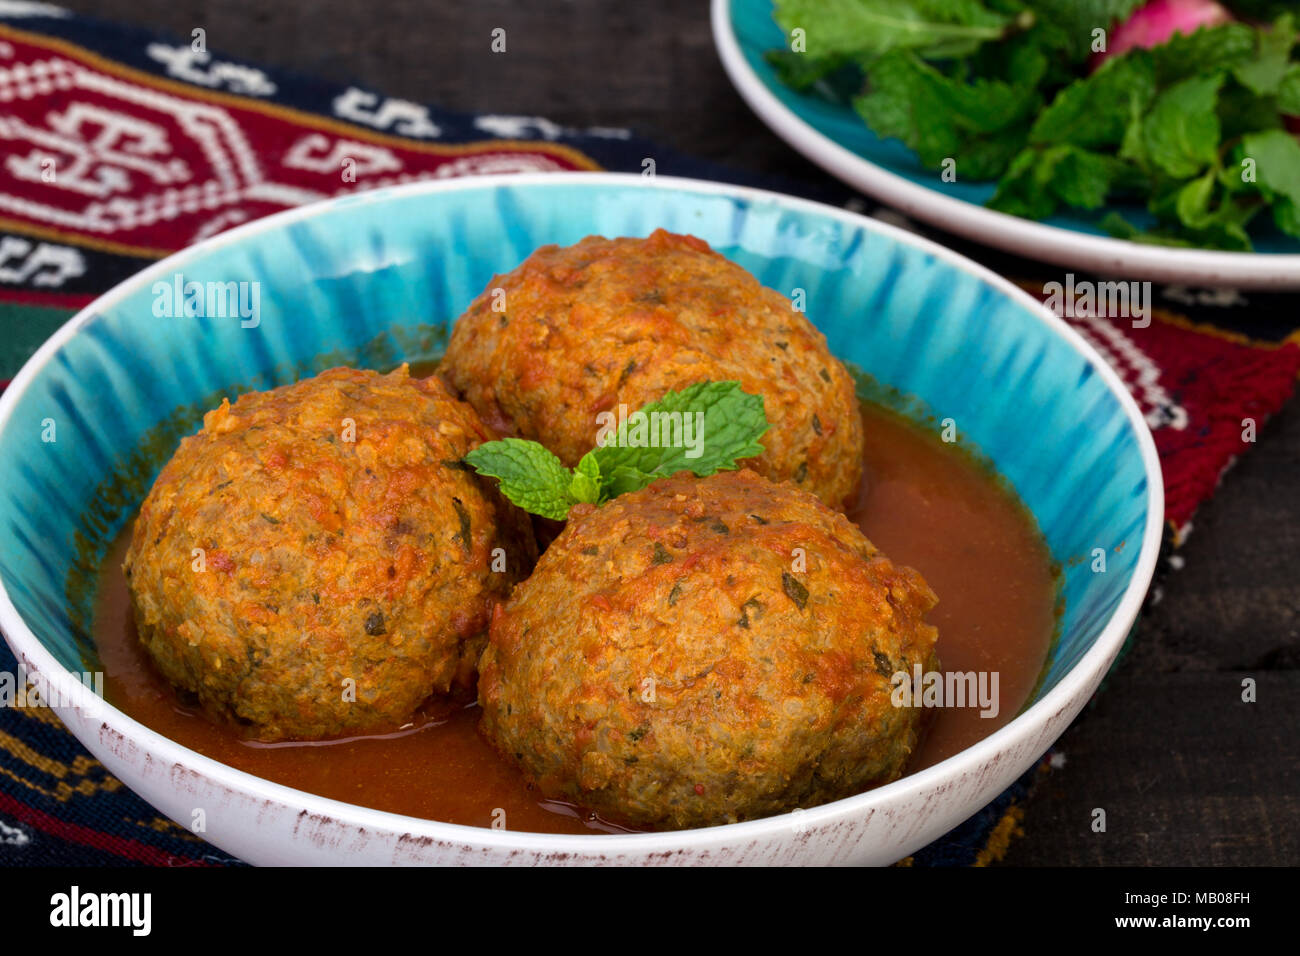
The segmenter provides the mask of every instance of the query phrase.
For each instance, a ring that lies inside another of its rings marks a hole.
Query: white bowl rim
[[[746,61],[730,22],[731,0],[712,0],[711,20],[716,50],[733,85],[761,121],[801,154],[843,182],[909,214],[969,240],[1053,264],[1193,285],[1278,290],[1300,288],[1300,253],[1233,252],[1147,245],[1122,239],[1079,232],[1007,214],[919,185],[857,154],[828,137],[792,111],[764,85]]]
[[[1134,573],[1117,607],[1091,647],[1047,694],[996,731],[943,761],[861,794],[798,811],[801,827],[810,828],[837,818],[852,818],[886,800],[977,768],[1003,751],[1028,742],[1054,712],[1067,708],[1105,668],[1121,647],[1145,597],[1156,564],[1163,528],[1163,480],[1154,440],[1138,406],[1117,374],[1075,330],[1020,288],[982,266],[926,238],[875,219],[832,206],[765,190],[710,181],[629,173],[551,172],[489,175],[402,184],[304,205],[247,223],[194,244],[138,272],[93,301],[65,323],[27,361],[0,397],[0,437],[23,393],[57,351],[100,312],[190,260],[221,247],[345,205],[376,203],[424,194],[515,187],[568,186],[586,184],[696,192],[783,206],[813,215],[828,216],[918,248],[1000,290],[1072,346],[1091,365],[1118,400],[1136,434],[1148,487],[1146,525]],[[448,823],[378,810],[298,790],[237,769],[188,748],[142,724],[104,700],[97,721],[168,764],[191,768],[229,789],[357,827],[502,849],[641,854],[773,836],[789,828],[791,813],[714,827],[642,833],[545,834]],[[19,615],[0,577],[0,628],[17,657],[38,673],[68,673]],[[77,722],[55,708],[70,729]]]

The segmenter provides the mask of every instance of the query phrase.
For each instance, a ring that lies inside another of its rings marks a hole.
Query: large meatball
[[[142,505],[125,563],[139,639],[164,676],[216,714],[231,718],[259,739],[314,738],[400,726],[428,697],[472,676],[492,607],[531,567],[536,549],[524,517],[461,463],[462,456],[491,436],[471,408],[454,398],[438,379],[411,379],[405,366],[388,375],[340,368],[282,388],[246,395],[207,413],[201,431],[184,439]]]
[[[917,742],[919,711],[891,703],[892,674],[936,667],[936,630],[922,621],[936,598],[916,571],[892,564],[844,517],[789,483],[776,485],[747,470],[698,479],[680,473],[596,508],[583,504],[572,510],[567,527],[492,620],[489,642],[480,662],[481,729],[500,751],[517,762],[547,797],[564,799],[633,826],[683,828],[751,819],[844,797],[898,776]]]
[[[739,381],[747,392],[763,395],[770,429],[762,440],[767,452],[749,464],[769,478],[792,481],[837,508],[854,488],[860,475],[863,440],[854,384],[845,367],[829,353],[824,336],[786,299],[696,238],[658,230],[647,239],[589,237],[570,247],[543,246],[509,274],[497,277],[457,321],[440,370],[487,421],[546,445],[570,466],[594,446],[602,412],[617,412],[621,403],[633,412],[666,393],[706,380]]]

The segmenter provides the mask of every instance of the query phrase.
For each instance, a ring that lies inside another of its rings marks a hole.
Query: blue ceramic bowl
[[[85,573],[125,523],[179,437],[197,429],[203,411],[234,391],[280,385],[344,362],[380,367],[437,356],[456,316],[487,283],[545,243],[570,244],[590,234],[645,236],[657,227],[699,235],[774,289],[806,289],[808,311],[838,354],[940,418],[951,417],[1030,507],[1064,571],[1064,619],[1036,701],[1005,727],[953,758],[869,793],[791,815],[729,826],[665,834],[554,836],[449,825],[364,809],[275,785],[193,753],[97,700],[65,700],[57,709],[70,728],[118,777],[173,818],[188,822],[194,806],[206,807],[209,840],[254,862],[535,862],[539,861],[888,862],[912,852],[975,812],[1041,755],[1088,699],[1123,643],[1151,578],[1162,527],[1162,486],[1154,446],[1140,413],[1115,375],[1075,333],[1011,284],[942,248],[859,215],[781,196],[702,182],[606,174],[546,175],[460,180],[382,190],[290,211],[205,241],[133,277],[77,315],[32,357],[0,401],[0,626],[23,666],[53,682],[83,670],[94,587]],[[258,283],[258,319],[157,317],[154,306],[181,281]],[[1098,547],[1112,556],[1105,574],[1071,559]]]

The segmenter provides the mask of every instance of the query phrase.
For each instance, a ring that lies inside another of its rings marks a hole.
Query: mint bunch
[[[758,441],[769,427],[762,397],[743,392],[738,381],[704,382],[668,394],[622,419],[615,430],[603,429],[605,440],[582,458],[572,470],[544,446],[536,441],[512,438],[484,443],[466,455],[464,460],[480,474],[499,479],[501,493],[526,511],[554,520],[564,520],[574,503],[600,504],[616,496],[645,487],[653,481],[685,470],[701,477],[736,468],[738,461],[762,454],[765,447]]]
[[[1156,225],[1142,230],[1113,213],[1098,222],[1116,236],[1141,242],[1244,251],[1252,249],[1248,226],[1268,219],[1285,234],[1300,237],[1300,143],[1286,127],[1300,116],[1300,69],[1295,18],[1285,11],[1270,24],[1230,22],[1177,34],[1153,49],[1133,49],[1088,72],[1095,29],[1109,30],[1143,5],[1142,0],[776,0],[776,19],[785,30],[803,29],[807,52],[773,51],[768,58],[791,87],[849,102],[878,135],[900,139],[932,170],[954,163],[958,180],[998,180],[990,207],[1023,218],[1046,219],[1063,207],[1089,211],[1116,202],[1144,205]],[[1241,17],[1276,13],[1289,5],[1227,1],[1226,5]]]

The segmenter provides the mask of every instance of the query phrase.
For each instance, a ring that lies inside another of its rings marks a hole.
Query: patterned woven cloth
[[[723,180],[799,194],[900,222],[898,217],[832,183],[797,183],[750,175],[676,154],[621,129],[568,129],[538,117],[458,114],[362,88],[320,82],[193,48],[192,42],[74,16],[45,4],[0,0],[0,350],[0,388],[53,330],[98,294],[162,256],[239,223],[299,204],[394,183],[491,173],[603,169],[640,172],[652,157],[657,173]],[[1248,418],[1259,427],[1291,397],[1300,360],[1292,297],[1158,287],[1150,325],[1093,317],[1067,318],[1120,372],[1152,425],[1164,469],[1171,544],[1184,540],[1197,506],[1212,494],[1225,470],[1249,445],[1243,424]],[[47,709],[0,709],[0,865],[228,865],[239,863],[165,818],[109,774]],[[998,860],[1020,828],[1023,801],[1051,762],[1046,758],[979,814],[906,862],[911,865],[981,865]],[[940,240],[983,262],[1045,300],[1066,275],[940,235]],[[17,672],[12,654],[0,645],[0,671]]]

